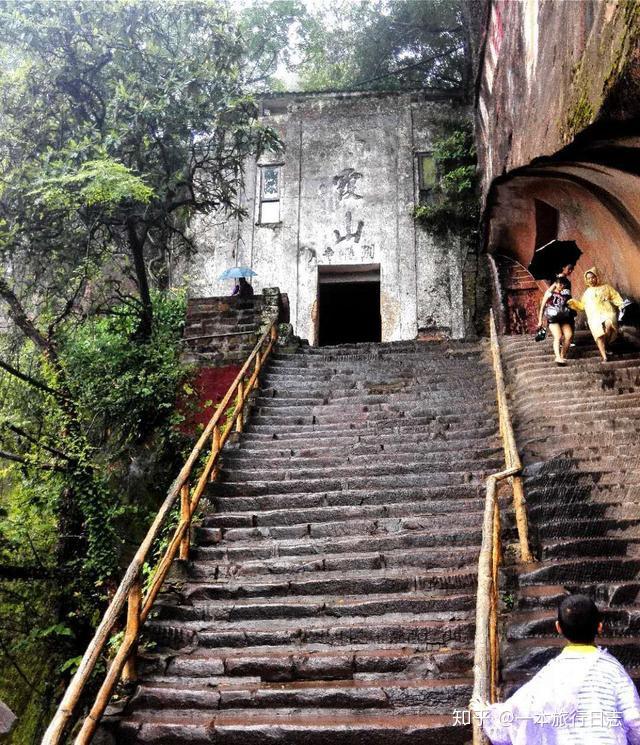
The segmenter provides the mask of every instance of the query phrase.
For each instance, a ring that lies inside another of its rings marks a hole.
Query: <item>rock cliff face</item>
[[[561,0],[494,0],[487,3],[483,50],[480,60],[477,94],[478,155],[483,181],[483,197],[487,196],[493,180],[538,158],[552,156],[592,124],[608,125],[632,120],[640,114],[640,99],[637,94],[640,83],[640,4],[631,0],[584,0],[578,3]]]
[[[577,269],[583,270],[596,263],[625,296],[640,297],[640,212],[637,197],[640,180],[640,3],[626,0],[570,2],[559,0],[492,0],[485,8],[486,23],[477,81],[477,136],[488,253],[494,254],[500,272],[505,261],[528,266],[536,248],[554,238],[576,240],[584,253]],[[574,295],[583,291],[582,270],[574,274]],[[503,287],[501,300],[507,309],[514,304],[507,288]]]

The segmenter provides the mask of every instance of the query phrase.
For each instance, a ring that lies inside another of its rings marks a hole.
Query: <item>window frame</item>
[[[426,151],[420,151],[416,152],[418,177],[418,188],[421,193],[427,193],[433,190],[437,186],[438,178],[437,167],[433,152],[428,150]],[[433,164],[433,182],[429,184],[425,184],[424,179],[424,174],[423,161],[427,159],[431,160]]]
[[[266,163],[258,164],[259,172],[259,181],[258,186],[259,204],[258,225],[276,225],[281,223],[281,211],[279,205],[278,212],[278,220],[266,221],[263,218],[263,204],[272,204],[276,203],[280,204],[282,200],[282,195],[283,162],[275,162],[273,163]],[[277,194],[265,194],[265,173],[266,169],[277,169]]]

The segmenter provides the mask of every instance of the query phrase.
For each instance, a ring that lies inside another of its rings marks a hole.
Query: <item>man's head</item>
[[[565,597],[560,604],[558,610],[558,619],[556,623],[556,629],[572,643],[592,644],[596,635],[602,631],[601,615],[594,601],[585,595],[576,594]]]

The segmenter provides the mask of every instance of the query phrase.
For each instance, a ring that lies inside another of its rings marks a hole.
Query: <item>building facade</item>
[[[291,321],[297,334],[312,344],[372,340],[392,341],[416,338],[417,334],[464,337],[473,326],[474,309],[466,299],[474,296],[477,257],[452,229],[446,238],[438,238],[414,223],[413,208],[428,196],[437,178],[432,151],[434,142],[471,115],[469,109],[456,99],[426,92],[397,93],[275,94],[262,100],[262,120],[279,131],[284,151],[245,163],[245,187],[239,201],[249,216],[228,221],[215,214],[194,224],[198,252],[187,274],[192,297],[230,294],[231,284],[218,279],[223,270],[233,266],[250,266],[255,272],[254,289],[276,286],[289,297]]]

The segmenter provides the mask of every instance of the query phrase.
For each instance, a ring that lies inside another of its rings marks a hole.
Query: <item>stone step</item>
[[[431,432],[420,429],[415,432],[402,431],[402,438],[395,432],[384,431],[372,432],[318,432],[281,435],[283,434],[242,433],[239,440],[241,450],[249,452],[286,449],[296,452],[303,451],[315,452],[320,449],[341,447],[357,449],[375,447],[391,452],[407,452],[407,448],[415,448],[416,452],[430,452],[433,446],[448,449],[482,446],[498,446],[497,441],[496,428],[491,425],[466,431],[452,432],[443,427]]]
[[[233,599],[217,601],[188,599],[188,604],[181,602],[160,602],[155,606],[154,619],[159,620],[209,621],[214,620],[229,621],[312,618],[349,618],[357,616],[367,617],[391,613],[438,614],[461,611],[472,611],[475,606],[475,596],[471,591],[463,594],[443,591],[408,593],[387,593],[378,595],[332,596],[315,595],[311,597],[263,597],[243,600]]]
[[[580,431],[585,424],[593,424],[591,432],[608,431],[615,430],[620,423],[633,424],[637,425],[640,412],[640,404],[628,405],[618,410],[624,413],[615,414],[614,409],[607,400],[594,400],[590,409],[565,413],[555,410],[546,414],[543,420],[539,419],[539,414],[533,412],[530,416],[518,417],[517,429],[527,430],[533,423],[544,422],[544,427],[559,427],[561,432],[570,426],[572,431]]]
[[[405,452],[396,448],[392,451],[371,447],[369,452],[350,451],[343,448],[331,448],[300,452],[283,449],[279,451],[256,451],[243,448],[225,451],[222,462],[223,468],[228,469],[247,467],[260,468],[272,470],[283,469],[334,467],[346,464],[356,467],[362,464],[371,464],[373,460],[378,465],[396,464],[401,466],[414,465],[419,469],[421,463],[432,463],[440,459],[454,460],[458,462],[466,462],[475,461],[484,462],[488,459],[495,461],[503,456],[501,448],[479,447],[478,445],[461,449],[454,452],[447,446],[440,445],[436,448],[425,448],[423,453],[408,445]]]
[[[548,543],[553,543],[554,539],[565,538],[587,538],[597,536],[606,536],[615,540],[640,537],[640,516],[636,518],[612,518],[608,519],[600,518],[568,519],[563,520],[555,519],[549,521],[530,523],[534,529],[537,529],[540,539]]]
[[[474,564],[446,569],[387,569],[372,571],[350,569],[344,572],[337,572],[282,574],[273,577],[265,576],[254,576],[224,579],[207,578],[199,580],[193,579],[198,570],[191,564],[186,567],[190,577],[186,583],[181,583],[182,595],[191,602],[206,600],[236,599],[277,597],[282,598],[292,597],[301,598],[311,596],[342,595],[346,596],[422,592],[445,590],[461,592],[475,589],[477,579],[477,568]]]
[[[465,708],[472,690],[472,682],[469,678],[435,679],[407,678],[403,680],[393,679],[321,681],[302,681],[250,684],[226,684],[215,687],[199,685],[184,686],[180,678],[159,683],[146,683],[139,687],[132,704],[141,708],[205,710],[287,708],[392,710],[395,716],[405,709],[415,713],[433,713],[450,714],[453,708]]]
[[[341,423],[347,419],[355,421],[384,421],[400,418],[427,417],[448,417],[453,407],[450,402],[430,401],[426,404],[421,401],[402,401],[395,404],[385,404],[373,403],[352,405],[338,402],[312,406],[287,406],[258,404],[254,407],[252,421],[257,425],[276,423],[285,426],[292,424],[304,424]],[[472,403],[455,405],[456,416],[467,415],[475,418],[479,416],[491,419],[495,413],[495,403],[491,401],[482,401],[478,399]]]
[[[355,408],[362,406],[384,408],[396,408],[404,403],[420,405],[430,404],[437,405],[460,403],[459,391],[447,387],[437,391],[421,388],[398,386],[393,392],[379,392],[363,389],[351,389],[342,398],[334,392],[327,396],[311,390],[297,394],[283,390],[264,388],[259,389],[255,406],[268,408],[274,411],[289,409],[296,411],[306,407],[310,409],[344,407]],[[473,390],[480,400],[490,404],[495,398],[495,387],[493,383],[482,387],[474,386]]]
[[[146,652],[141,659],[141,673],[146,680],[157,676],[171,676],[194,680],[224,676],[224,680],[244,679],[276,682],[302,680],[374,680],[378,678],[419,677],[424,678],[469,676],[473,662],[473,649],[469,647],[456,649],[425,650],[406,644],[382,647],[359,645],[342,647],[311,644],[280,648],[263,646],[249,649],[227,648],[214,649],[194,648],[178,652]]]
[[[444,465],[441,470],[422,473],[413,473],[378,475],[374,473],[361,476],[346,475],[341,478],[291,479],[282,480],[228,481],[211,483],[207,489],[212,496],[229,497],[235,496],[242,497],[296,494],[309,494],[342,491],[403,488],[410,489],[425,487],[476,485],[484,483],[487,476],[501,467],[488,465],[486,470],[457,471],[453,466],[447,470]]]
[[[554,637],[557,633],[555,627],[557,616],[556,610],[538,609],[534,611],[522,611],[510,614],[507,632],[507,639],[511,641],[527,638],[549,636]],[[605,606],[600,608],[604,627],[604,634],[609,637],[618,639],[622,637],[640,637],[640,608],[618,606],[614,608]]]
[[[435,343],[412,340],[390,342],[347,344],[332,346],[315,347],[307,346],[291,350],[278,347],[274,352],[274,359],[293,363],[323,366],[331,362],[344,361],[368,356],[375,360],[382,360],[386,358],[399,359],[412,354],[427,358],[431,356],[440,359],[478,359],[487,352],[487,340]]]
[[[337,374],[329,371],[321,376],[285,375],[267,370],[261,374],[260,387],[263,395],[283,396],[287,393],[305,397],[312,393],[328,398],[337,397],[360,396],[367,393],[377,393],[389,384],[383,375],[381,382],[369,381],[365,384],[361,380],[366,374],[366,370],[352,374]],[[417,391],[419,396],[428,390],[436,400],[441,391],[447,395],[457,391],[466,398],[477,395],[483,400],[491,396],[491,384],[482,380],[473,383],[474,370],[470,370],[466,373],[452,380],[452,373],[444,373],[438,377],[423,375],[413,376],[402,384],[394,380],[394,385],[405,392]]]
[[[564,585],[534,585],[530,586],[519,587],[518,596],[517,608],[521,610],[526,610],[544,608],[551,608],[557,618],[557,607],[564,597],[569,593]],[[509,623],[514,616],[509,615]]]
[[[318,521],[312,511],[299,510],[297,516],[300,522],[287,522],[273,523],[274,515],[261,513],[254,515],[232,514],[212,515],[205,518],[204,527],[195,527],[195,543],[201,546],[214,545],[221,541],[230,542],[254,540],[271,540],[304,539],[311,542],[315,539],[333,537],[393,534],[407,530],[424,530],[428,528],[438,530],[451,526],[451,515],[449,511],[445,513],[423,508],[420,503],[407,503],[405,515],[389,516],[388,507],[383,506],[374,514],[365,519],[359,507],[352,512],[339,510],[337,516],[328,508],[325,513],[326,521]],[[480,525],[482,520],[481,501],[465,500],[464,505],[459,502],[451,506],[451,513],[463,511],[468,525]],[[235,526],[241,515],[247,518],[244,528]],[[285,510],[286,518],[291,518],[291,510]]]
[[[273,540],[257,540],[229,542],[225,541],[214,545],[198,545],[191,549],[192,561],[222,562],[229,563],[273,558],[326,556],[354,552],[386,552],[405,548],[428,549],[436,547],[479,546],[482,538],[481,522],[474,527],[451,526],[447,529],[421,529],[417,524],[414,529],[409,529],[391,534],[365,535],[351,535],[343,537],[332,537]],[[610,542],[612,552],[617,546],[616,539],[598,539]],[[626,541],[622,541],[626,549]]]
[[[350,745],[364,740],[370,745],[414,745],[417,740],[424,745],[463,745],[470,742],[470,726],[455,726],[452,715],[374,715],[337,709],[329,715],[312,710],[303,713],[279,709],[268,714],[260,711],[242,710],[212,713],[189,710],[172,711],[142,710],[118,723],[118,743],[134,743],[142,745],[166,745],[179,742],[193,745],[263,745],[277,743],[281,745],[328,745]]]
[[[586,594],[591,597],[602,607],[611,606],[630,606],[636,604],[640,596],[640,581],[619,581],[614,579],[602,582],[591,582],[577,580],[561,585],[548,587],[562,587],[567,594],[572,593]],[[520,593],[532,591],[541,591],[543,586],[532,586],[520,588]],[[557,608],[557,603],[551,607]]]
[[[331,376],[326,381],[315,383],[306,382],[298,387],[276,386],[268,386],[263,374],[257,396],[257,401],[267,401],[275,405],[299,405],[319,406],[344,403],[356,405],[383,401],[396,402],[408,401],[423,402],[427,401],[435,403],[460,400],[460,389],[472,393],[482,401],[488,401],[495,396],[495,386],[492,382],[484,383],[477,382],[463,389],[462,381],[458,387],[452,387],[444,382],[436,387],[433,381],[416,386],[412,381],[390,384],[373,384],[363,387],[351,382],[347,387],[340,389],[331,385]],[[381,393],[384,387],[390,388],[393,384],[393,394]]]
[[[494,419],[479,414],[468,417],[453,414],[448,415],[404,417],[391,417],[384,419],[359,420],[353,421],[345,419],[341,422],[314,423],[310,420],[296,423],[290,422],[281,425],[276,422],[264,421],[258,416],[252,418],[246,428],[247,434],[258,433],[262,436],[275,436],[282,439],[292,435],[299,437],[323,435],[330,437],[342,434],[368,434],[380,431],[393,431],[399,433],[412,432],[418,434],[422,432],[455,432],[459,434],[475,427],[485,428],[491,423],[495,425]]]
[[[576,557],[577,558],[594,556],[625,557],[631,541],[627,538],[616,538],[604,537],[596,534],[596,537],[580,538],[564,538],[554,542],[546,541],[542,549],[542,559],[556,559]]]
[[[294,556],[246,561],[239,563],[208,561],[201,559],[190,566],[191,576],[203,578],[233,578],[269,574],[273,575],[303,572],[313,573],[336,572],[352,570],[375,570],[406,567],[429,569],[452,569],[467,565],[477,560],[479,545],[461,545],[454,551],[450,548],[413,549],[403,548],[355,553],[331,554],[318,554],[311,556]]]
[[[421,500],[431,509],[442,511],[455,511],[457,506],[451,502],[481,498],[485,486],[480,479],[477,483],[466,483],[454,485],[424,486],[423,483],[433,483],[432,478],[422,480],[422,485],[405,488],[394,488],[392,483],[389,489],[377,484],[356,488],[332,489],[309,493],[305,492],[266,494],[256,494],[248,496],[230,496],[214,492],[212,484],[207,487],[209,499],[214,497],[216,512],[220,513],[237,512],[264,512],[256,516],[256,520],[268,524],[274,521],[279,525],[284,518],[285,524],[300,522],[299,514],[293,510],[324,510],[316,513],[316,519],[324,519],[329,513],[329,519],[336,519],[340,513],[337,508],[350,508],[349,515],[354,515],[352,508],[362,508],[362,512],[356,514],[365,516],[369,507],[388,506],[389,513],[382,512],[383,516],[390,514],[394,504],[399,506],[400,514],[406,514],[404,505]],[[289,521],[283,511],[289,509],[292,511]],[[216,485],[216,492],[223,491]],[[326,512],[335,508],[337,512]],[[432,503],[441,503],[432,507]]]
[[[467,473],[477,471],[485,472],[487,468],[495,471],[499,471],[505,459],[496,457],[490,458],[462,459],[455,453],[445,454],[440,452],[437,458],[425,459],[417,454],[413,462],[400,462],[394,458],[381,461],[377,459],[352,463],[335,463],[306,466],[298,463],[279,468],[274,465],[266,467],[257,464],[252,465],[250,459],[241,464],[236,463],[228,467],[223,464],[221,471],[221,484],[233,478],[233,482],[243,481],[251,483],[268,477],[270,483],[295,479],[296,483],[307,479],[312,482],[326,478],[336,479],[345,478],[350,480],[360,478],[374,479],[378,477],[396,476],[399,482],[403,476],[415,477],[419,473],[426,480],[430,474],[451,473]]]
[[[529,675],[540,668],[559,653],[566,643],[562,637],[554,637],[530,638],[509,642],[502,655],[503,662],[502,673],[503,679],[507,681],[517,679],[524,673]],[[640,638],[631,636],[626,638],[614,638],[608,637],[598,638],[597,645],[607,649],[612,654],[627,668],[635,668],[640,667]]]
[[[472,645],[475,626],[474,614],[467,611],[449,611],[442,617],[433,618],[428,614],[387,614],[371,617],[360,617],[349,622],[333,618],[321,619],[274,619],[233,622],[211,621],[175,621],[149,620],[145,628],[147,637],[162,647],[177,649],[187,646],[195,646],[209,648],[225,647],[248,648],[261,645],[280,646],[295,644],[325,644],[342,646],[355,643],[383,645],[393,643],[419,644],[429,648],[436,648]]]
[[[631,557],[601,555],[582,558],[547,560],[539,564],[527,565],[522,566],[519,575],[519,581],[521,585],[559,584],[570,585],[578,583],[588,583],[618,582],[634,580],[640,577],[640,558]]]

